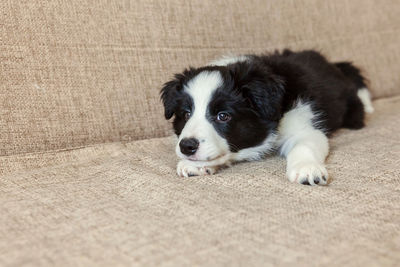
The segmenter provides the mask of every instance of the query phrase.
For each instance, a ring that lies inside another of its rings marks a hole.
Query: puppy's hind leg
[[[287,160],[287,176],[290,181],[308,185],[327,185],[328,174],[324,162],[329,150],[329,146],[327,137],[321,130],[314,127],[313,122],[315,117],[309,105],[299,103],[296,107],[285,114],[279,126],[280,142],[280,151],[281,155],[285,156]]]

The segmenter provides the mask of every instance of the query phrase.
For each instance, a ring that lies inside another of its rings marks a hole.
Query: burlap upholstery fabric
[[[101,145],[62,152],[56,163],[50,160],[45,164],[38,159],[36,168],[30,167],[30,171],[15,170],[0,179],[0,266],[138,266],[318,266],[396,266],[400,261],[400,135],[396,133],[400,122],[400,97],[375,101],[376,113],[368,118],[368,126],[360,131],[340,130],[330,141],[332,150],[328,160],[328,169],[333,179],[328,187],[309,187],[291,183],[284,177],[285,163],[282,158],[271,157],[259,162],[241,163],[212,176],[183,179],[175,175],[176,158],[172,157],[174,141],[173,137]]]
[[[21,1],[0,1],[0,152],[1,156],[65,149],[108,142],[166,136],[171,133],[169,125],[163,118],[158,92],[162,84],[170,78],[172,73],[180,71],[189,65],[199,66],[226,53],[258,53],[289,47],[294,49],[313,48],[319,49],[333,60],[351,60],[364,69],[371,82],[370,86],[375,97],[385,97],[400,94],[400,53],[398,46],[400,39],[400,2],[396,0],[348,0],[327,1],[323,0],[273,1],[250,0],[216,1],[212,0],[190,1],[179,0],[149,1],[76,1],[21,0]]]

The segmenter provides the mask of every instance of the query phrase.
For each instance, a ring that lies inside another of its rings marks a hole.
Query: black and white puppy
[[[365,84],[365,80],[358,69],[349,62],[329,63],[319,52],[311,51],[293,52],[285,49],[282,53],[277,52],[263,56],[249,55],[223,59],[200,68],[189,68],[164,85],[161,91],[161,96],[165,109],[165,119],[171,119],[174,115],[173,127],[178,138],[176,153],[181,159],[177,167],[178,176],[191,176],[213,174],[222,166],[228,166],[231,162],[257,160],[271,152],[277,151],[287,159],[287,176],[290,181],[310,185],[327,185],[328,174],[324,162],[329,150],[327,135],[342,127],[356,129],[364,127],[364,112],[373,112],[369,92]]]

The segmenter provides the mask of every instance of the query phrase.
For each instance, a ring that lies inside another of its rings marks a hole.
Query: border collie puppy
[[[272,54],[258,56],[250,55],[227,58],[214,62],[204,67],[187,69],[165,84],[161,91],[161,96],[165,109],[165,118],[170,119],[174,116],[173,127],[178,138],[176,152],[181,160],[177,166],[177,174],[184,177],[213,174],[222,166],[229,166],[232,162],[257,160],[269,153],[277,151],[287,159],[287,176],[290,181],[308,185],[327,185],[328,175],[324,162],[329,150],[328,135],[340,127],[355,129],[363,128],[364,111],[370,113],[373,109],[365,80],[358,69],[349,62],[329,63],[319,52],[311,51],[293,52],[285,49],[282,53],[276,52]]]

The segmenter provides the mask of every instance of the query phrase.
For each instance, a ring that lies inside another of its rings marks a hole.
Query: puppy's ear
[[[275,74],[265,66],[261,65],[256,65],[245,63],[237,65],[235,69],[231,70],[231,72],[234,76],[236,87],[245,99],[246,99],[250,102],[250,106],[258,113],[260,117],[276,121],[280,119],[282,114],[282,101],[285,89],[285,85],[284,81],[280,76]]]
[[[167,120],[171,118],[174,114],[177,107],[178,93],[181,90],[182,86],[181,82],[178,76],[179,75],[175,75],[175,79],[168,82],[164,84],[163,88],[161,90],[161,99],[163,103],[164,107],[164,113],[165,117]]]
[[[183,86],[186,81],[194,77],[196,69],[191,67],[186,69],[180,74],[175,74],[174,79],[164,84],[163,88],[161,90],[161,99],[164,105],[165,111],[165,117],[168,121],[168,119],[172,118],[179,103],[179,97],[180,93],[183,89]]]
[[[282,111],[281,107],[282,105],[282,100],[284,93],[284,85],[283,80],[278,77],[274,76],[270,76],[267,78],[259,80],[257,79],[250,81],[242,87],[242,93],[245,98],[249,99],[252,105],[259,113],[263,118],[267,118],[273,120],[280,120]]]

